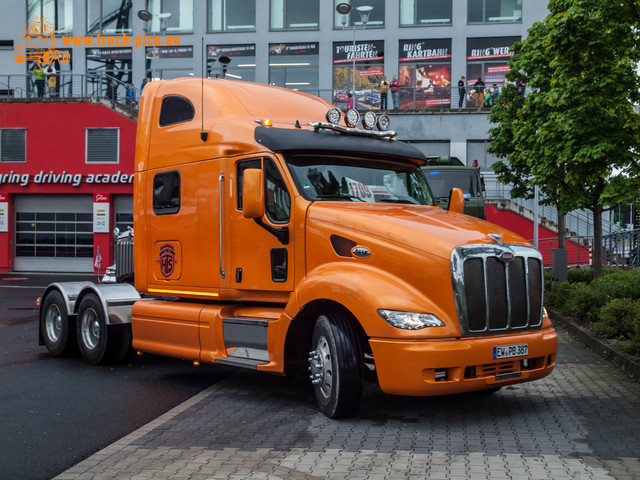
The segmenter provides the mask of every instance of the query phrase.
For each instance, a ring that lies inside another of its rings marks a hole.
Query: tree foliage
[[[514,82],[519,78],[525,81],[531,91],[523,98],[511,84],[504,88],[488,119],[498,125],[489,130],[490,151],[506,160],[494,164],[499,180],[513,184],[513,195],[531,199],[534,185],[538,186],[543,194],[543,202],[557,206],[560,215],[582,207],[594,213],[594,267],[597,277],[601,271],[601,219],[603,209],[638,195],[640,186],[640,114],[638,110],[640,79],[638,73],[640,58],[639,36],[640,8],[636,0],[549,0],[549,14],[544,21],[535,23],[524,40],[514,45],[507,79]]]

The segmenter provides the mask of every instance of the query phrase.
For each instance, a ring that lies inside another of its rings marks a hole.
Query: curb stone
[[[572,336],[581,342],[593,351],[602,357],[620,368],[634,379],[640,379],[640,363],[630,356],[620,351],[599,338],[594,337],[592,333],[587,329],[547,307],[547,310],[553,323],[561,326]]]

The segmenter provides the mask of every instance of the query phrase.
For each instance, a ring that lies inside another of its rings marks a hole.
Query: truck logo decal
[[[356,246],[351,251],[351,253],[355,256],[360,258],[364,258],[368,257],[371,253],[371,252],[368,248],[364,247]]]
[[[175,257],[175,251],[173,246],[169,244],[164,244],[160,249],[160,256],[156,261],[160,266],[160,270],[163,276],[167,278],[171,276],[174,270],[174,266],[177,262],[177,259]]]
[[[500,260],[506,263],[510,262],[515,259],[515,255],[511,252],[505,251],[507,252],[503,252],[499,257]]]

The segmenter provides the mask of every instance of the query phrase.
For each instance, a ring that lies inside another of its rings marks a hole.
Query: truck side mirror
[[[263,178],[263,172],[259,169],[252,168],[244,170],[243,175],[242,199],[243,205],[243,214],[245,218],[262,218],[265,210]]]
[[[451,212],[464,213],[464,199],[463,194],[461,189],[457,188],[453,188],[450,193],[449,200],[448,211]]]

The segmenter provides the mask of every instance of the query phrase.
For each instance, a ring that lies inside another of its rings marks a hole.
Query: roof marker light
[[[265,127],[271,127],[273,124],[271,120],[269,119],[256,119],[255,122]]]
[[[327,122],[332,123],[330,124],[338,125],[342,117],[342,113],[341,112],[338,108],[334,107],[333,106],[326,114],[326,118]]]
[[[362,125],[365,129],[369,130],[373,129],[376,124],[376,120],[377,120],[376,116],[374,112],[369,110],[364,115],[362,121]]]
[[[389,130],[388,129],[390,125],[390,120],[388,116],[384,114],[379,116],[377,122],[377,126],[378,130],[383,131]]]
[[[360,115],[358,111],[354,109],[349,109],[351,110],[348,110],[345,116],[345,122],[347,126],[352,128],[356,127],[360,120]]]

